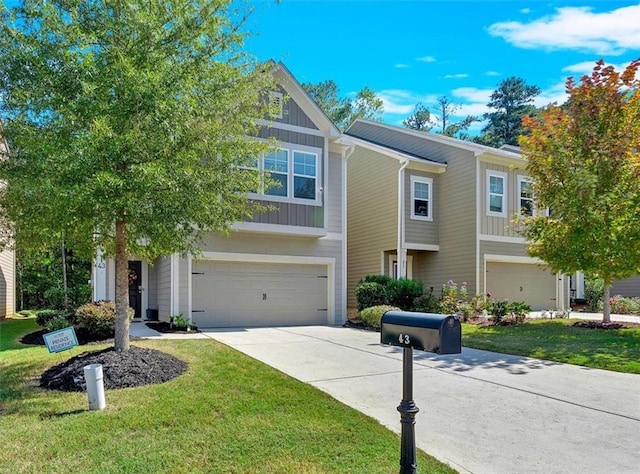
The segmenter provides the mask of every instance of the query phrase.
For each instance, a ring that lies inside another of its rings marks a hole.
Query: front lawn
[[[577,320],[535,320],[520,324],[508,326],[482,326],[463,324],[462,346],[509,354],[518,355],[596,368],[628,373],[640,374],[640,329],[590,329],[570,326]]]
[[[133,341],[134,345],[162,350],[189,363],[189,369],[184,375],[163,384],[116,390],[106,392],[107,407],[103,412],[87,411],[87,394],[45,391],[36,387],[38,376],[48,367],[85,351],[104,349],[104,345],[84,346],[59,354],[49,354],[44,346],[26,346],[17,342],[19,336],[38,329],[32,319],[11,319],[0,323],[0,431],[3,435],[0,453],[0,473],[316,473],[393,473],[399,470],[399,437],[372,419],[338,402],[330,396],[212,340]],[[418,451],[419,471],[427,473],[452,473],[457,472]]]

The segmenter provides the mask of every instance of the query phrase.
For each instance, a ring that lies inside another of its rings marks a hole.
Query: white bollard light
[[[102,365],[98,364],[91,364],[84,367],[84,373],[88,397],[89,407],[90,410],[100,410],[104,409],[106,405],[104,392],[103,373]]]

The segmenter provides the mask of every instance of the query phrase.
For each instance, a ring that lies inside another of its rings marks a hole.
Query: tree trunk
[[[66,249],[65,244],[63,239],[61,247],[62,268],[63,286],[63,305],[65,310],[68,310],[69,306],[68,299],[68,287],[67,274],[66,253]]]
[[[604,286],[604,290],[603,313],[603,323],[611,323],[610,310],[610,295],[611,283],[606,281],[605,281]]]
[[[116,221],[116,238],[115,259],[116,275],[115,296],[116,310],[115,333],[114,347],[117,352],[121,352],[128,351],[130,347],[129,334],[129,330],[130,322],[128,313],[129,303],[128,280],[128,262],[127,247],[126,224],[123,220]]]

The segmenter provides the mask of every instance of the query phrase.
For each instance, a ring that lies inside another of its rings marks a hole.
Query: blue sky
[[[333,78],[343,95],[352,95],[365,86],[371,87],[383,99],[385,107],[383,122],[398,125],[412,112],[417,101],[432,107],[438,96],[446,95],[461,106],[457,113],[462,116],[487,112],[486,103],[500,81],[511,76],[518,76],[543,89],[535,105],[565,101],[564,82],[568,76],[579,77],[591,71],[595,61],[601,58],[619,68],[640,57],[640,5],[637,1],[597,0],[528,1],[494,0],[424,0],[420,1],[348,0],[283,0],[279,3],[264,1],[249,1],[256,9],[246,24],[252,35],[245,47],[260,60],[272,59],[282,61],[300,82],[317,82]],[[483,125],[477,123],[475,133]]]

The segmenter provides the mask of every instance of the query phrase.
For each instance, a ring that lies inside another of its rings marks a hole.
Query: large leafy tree
[[[605,285],[603,322],[610,322],[610,286],[614,280],[626,278],[640,272],[640,81],[637,76],[640,60],[635,60],[621,73],[599,61],[591,74],[582,78],[577,85],[571,77],[567,82],[568,101],[563,107],[549,106],[536,118],[524,118],[524,126],[528,134],[519,138],[524,155],[528,160],[528,172],[534,179],[535,200],[539,209],[550,208],[550,215],[539,214],[524,220],[523,233],[531,243],[528,247],[530,255],[541,258],[555,271],[569,274],[582,270],[587,276],[603,278]]]
[[[246,192],[259,186],[259,175],[241,168],[270,145],[248,137],[256,133],[256,119],[266,115],[268,91],[273,87],[269,67],[257,64],[242,52],[244,12],[235,10],[231,0],[178,0],[170,2],[83,0],[24,0],[10,10],[0,6],[0,118],[9,147],[0,166],[0,178],[8,183],[0,199],[0,211],[14,223],[22,241],[43,249],[61,237],[74,249],[99,248],[116,258],[116,351],[129,350],[127,259],[132,255],[151,260],[163,254],[197,252],[199,239],[208,231],[226,231],[232,223],[252,213]]]
[[[354,99],[340,96],[339,86],[332,80],[326,80],[315,84],[309,82],[301,84],[311,97],[334,123],[339,129],[344,130],[354,121],[359,118],[370,120],[379,120],[380,115],[383,111],[383,102],[370,87],[365,87],[358,92]]]
[[[529,85],[521,78],[513,76],[501,81],[491,95],[487,106],[495,111],[484,114],[483,118],[489,121],[475,141],[490,146],[499,147],[505,144],[518,145],[518,138],[522,133],[522,118],[528,116],[535,115],[537,110],[532,103],[535,97],[540,93],[540,89],[536,86]]]

